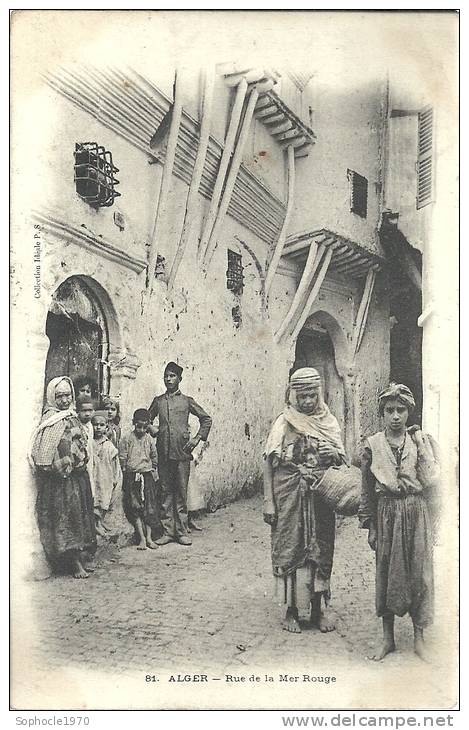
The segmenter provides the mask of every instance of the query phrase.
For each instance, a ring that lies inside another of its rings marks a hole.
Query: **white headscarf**
[[[283,439],[287,424],[300,433],[331,443],[337,450],[339,454],[345,458],[345,451],[342,441],[340,428],[336,418],[332,414],[323,399],[321,380],[318,372],[312,368],[302,368],[292,373],[286,395],[286,404],[283,412],[274,423],[266,444],[265,451],[266,456],[271,453],[281,454]],[[297,409],[296,393],[314,390],[318,393],[317,406],[313,414],[304,414]]]
[[[50,466],[58,443],[65,429],[65,419],[72,416],[76,416],[74,387],[71,379],[66,376],[60,376],[52,379],[48,384],[46,391],[46,402],[43,412],[43,417],[40,424],[34,431],[32,435],[28,457],[30,462],[34,466]],[[61,410],[57,407],[56,398],[56,390],[59,384],[65,380],[70,386],[72,397],[72,403],[69,408]],[[51,428],[58,424],[57,428]]]

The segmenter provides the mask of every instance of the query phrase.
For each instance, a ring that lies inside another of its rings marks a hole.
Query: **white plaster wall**
[[[314,130],[317,140],[308,157],[298,159],[296,164],[297,172],[296,199],[291,225],[292,231],[308,227],[315,228],[327,228],[372,250],[376,250],[376,231],[379,219],[379,194],[380,172],[379,151],[382,133],[381,109],[383,89],[379,82],[362,88],[352,88],[340,91],[330,86],[322,85],[320,79],[314,82]],[[350,211],[350,194],[347,168],[368,178],[368,212],[365,220]]]

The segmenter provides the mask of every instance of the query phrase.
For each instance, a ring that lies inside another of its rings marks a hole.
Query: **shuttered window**
[[[350,187],[350,211],[356,214],[363,218],[367,218],[367,206],[368,184],[367,178],[349,169],[347,171]]]
[[[418,148],[417,171],[417,210],[432,202],[433,151],[433,109],[429,107],[420,112],[418,116]]]

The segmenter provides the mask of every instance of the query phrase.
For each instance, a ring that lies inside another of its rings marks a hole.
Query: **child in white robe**
[[[92,422],[94,430],[94,456],[93,460],[94,470],[94,509],[97,533],[102,536],[108,536],[113,530],[113,513],[120,514],[122,510],[122,473],[118,455],[118,451],[107,435],[108,421],[106,411],[97,411],[93,417]]]

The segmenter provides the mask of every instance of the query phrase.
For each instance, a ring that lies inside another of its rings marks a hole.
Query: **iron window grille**
[[[433,201],[432,181],[433,175],[433,108],[427,107],[418,114],[418,145],[417,168],[417,185],[416,208],[420,209]]]
[[[367,218],[368,179],[352,170],[347,170],[347,174],[350,186],[350,211],[358,215],[363,218]]]
[[[93,207],[110,207],[116,198],[121,194],[115,190],[115,186],[119,184],[119,180],[115,177],[115,173],[119,172],[118,168],[113,164],[111,151],[106,151],[104,147],[92,142],[76,143],[74,155],[75,159],[74,172],[74,179],[78,195]]]
[[[242,259],[242,255],[229,249],[227,250],[228,257],[228,267],[226,272],[227,282],[227,289],[231,290],[234,294],[241,295],[244,287],[244,281]]]

